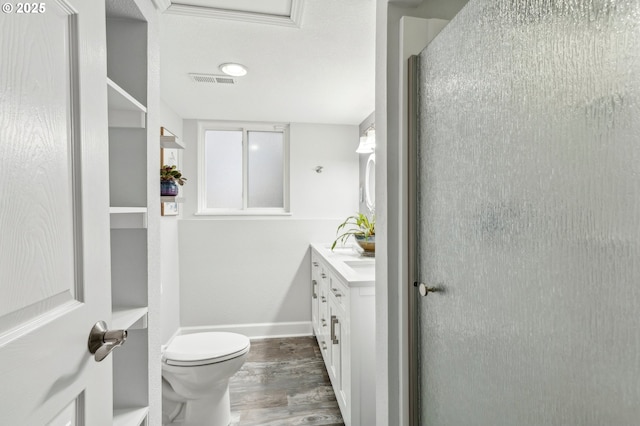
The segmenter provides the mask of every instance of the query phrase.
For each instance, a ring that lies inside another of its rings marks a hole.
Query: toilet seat
[[[212,364],[221,362],[241,356],[249,351],[250,341],[248,337],[236,333],[222,332],[203,332],[176,336],[167,347],[163,354],[163,360],[167,365],[182,366],[195,366]]]

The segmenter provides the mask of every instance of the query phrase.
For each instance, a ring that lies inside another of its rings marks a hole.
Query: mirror
[[[370,211],[374,213],[375,205],[375,153],[372,153],[369,157],[367,161],[365,172],[365,198],[366,204]]]

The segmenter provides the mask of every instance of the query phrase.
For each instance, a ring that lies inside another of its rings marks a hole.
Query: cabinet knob
[[[318,267],[319,266],[318,262],[315,261],[313,262],[312,263],[314,267]]]
[[[338,298],[342,296],[342,295],[337,288],[332,288],[332,292],[334,293],[335,297],[339,297]]]

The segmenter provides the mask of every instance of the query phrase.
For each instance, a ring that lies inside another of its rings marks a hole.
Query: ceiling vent
[[[204,74],[189,73],[189,76],[193,82],[197,83],[220,84],[236,84],[236,79],[232,77],[224,75]]]

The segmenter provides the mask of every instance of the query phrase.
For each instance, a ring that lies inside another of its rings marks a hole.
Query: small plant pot
[[[357,243],[363,250],[363,256],[371,257],[375,257],[375,236],[366,237],[362,235],[354,235]]]
[[[161,196],[174,196],[178,195],[179,189],[177,184],[173,181],[161,181]]]

